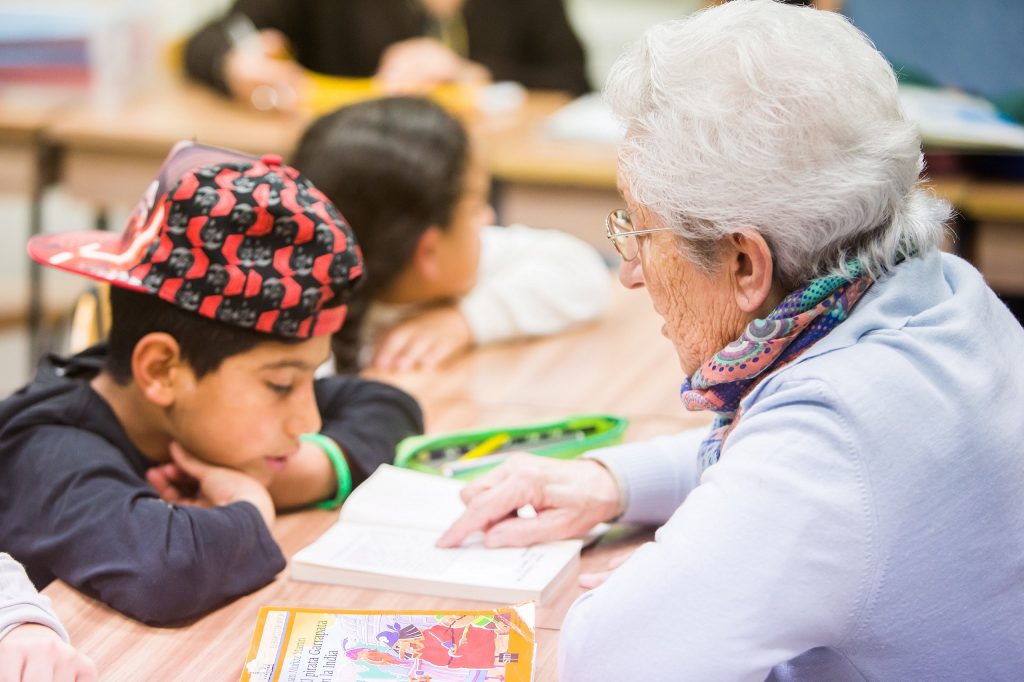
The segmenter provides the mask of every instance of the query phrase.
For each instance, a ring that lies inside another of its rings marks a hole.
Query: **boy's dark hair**
[[[217,370],[223,361],[230,357],[247,351],[263,343],[274,341],[281,343],[301,343],[305,339],[290,337],[281,337],[231,325],[205,318],[148,294],[113,286],[110,289],[111,321],[105,370],[118,384],[125,385],[132,381],[132,356],[136,345],[147,333],[164,332],[175,338],[179,345],[182,357],[189,365],[197,379]]]
[[[292,162],[336,205],[355,233],[366,263],[365,285],[350,306],[347,323],[332,341],[338,372],[355,370],[361,321],[371,301],[392,283],[410,261],[421,235],[431,226],[447,227],[462,193],[469,152],[467,133],[459,121],[434,102],[416,97],[388,97],[347,106],[319,118],[303,133]]]

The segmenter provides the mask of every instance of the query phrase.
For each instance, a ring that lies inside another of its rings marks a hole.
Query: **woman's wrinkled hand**
[[[599,523],[612,519],[619,511],[620,493],[616,481],[604,466],[593,460],[561,460],[523,453],[510,456],[506,462],[467,485],[460,493],[467,509],[437,541],[439,547],[457,547],[472,533],[483,532],[486,547],[525,546],[541,542],[583,536]],[[516,510],[530,504],[536,512],[536,517],[518,518]]]

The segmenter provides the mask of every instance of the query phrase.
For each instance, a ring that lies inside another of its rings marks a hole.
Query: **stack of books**
[[[0,84],[72,86],[86,88],[90,81],[90,39],[93,23],[84,12],[13,9],[2,9],[0,13]]]

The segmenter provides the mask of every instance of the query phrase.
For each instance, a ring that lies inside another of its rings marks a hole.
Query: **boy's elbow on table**
[[[100,591],[97,596],[108,605],[127,616],[151,626],[170,626],[183,624],[208,613],[237,597],[254,590],[273,579],[272,572],[261,584],[241,585],[231,570],[212,570],[196,556],[178,557],[154,554],[141,560],[137,567],[118,576],[113,585]]]

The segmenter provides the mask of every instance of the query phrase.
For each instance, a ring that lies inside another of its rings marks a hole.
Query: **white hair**
[[[827,273],[849,276],[847,261],[856,257],[871,276],[880,277],[902,259],[938,248],[951,208],[918,185],[923,162],[917,128],[903,117],[893,70],[865,35],[839,14],[764,0],[736,0],[683,19],[655,25],[616,62],[609,76],[605,96],[614,112],[627,124],[627,135],[619,153],[620,172],[633,199],[679,233],[688,256],[706,270],[714,245],[730,234],[755,228],[771,246],[777,279],[791,287]]]

